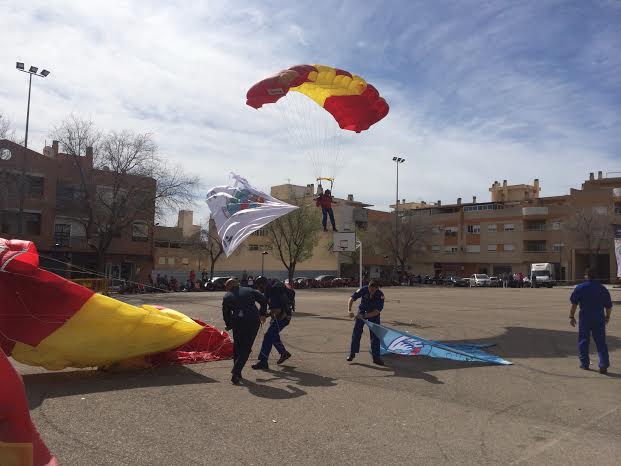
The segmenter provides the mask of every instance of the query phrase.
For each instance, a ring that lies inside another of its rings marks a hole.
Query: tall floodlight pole
[[[24,147],[27,148],[28,146],[29,115],[30,111],[31,86],[32,84],[32,75],[45,78],[50,74],[50,71],[43,69],[39,74],[38,67],[30,66],[29,70],[25,70],[24,63],[20,62],[16,62],[16,70],[29,74],[29,87],[28,91],[27,114],[26,123],[25,138]]]
[[[22,166],[19,183],[19,202],[18,223],[17,234],[21,237],[23,230],[23,215],[25,178],[26,166],[26,158],[25,149],[27,149],[28,145],[29,118],[32,78],[33,75],[45,78],[51,73],[44,68],[39,74],[38,67],[30,66],[29,70],[25,70],[23,62],[16,62],[16,69],[19,71],[24,72],[29,74],[28,98],[27,107],[27,112],[24,147],[24,155],[21,162]]]
[[[399,244],[398,239],[399,220],[398,216],[399,200],[399,165],[405,161],[405,159],[400,157],[395,156],[392,160],[396,163],[396,191],[395,214],[395,272],[398,277],[398,254],[399,250],[398,245]]]

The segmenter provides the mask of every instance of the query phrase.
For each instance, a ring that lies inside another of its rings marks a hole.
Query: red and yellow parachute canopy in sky
[[[0,346],[4,353],[23,363],[58,370],[68,367],[144,366],[167,363],[188,363],[230,358],[232,354],[232,343],[226,333],[171,309],[145,305],[137,307],[97,293],[38,267],[39,257],[33,242],[0,239]]]
[[[257,109],[268,103],[274,103],[291,91],[295,91],[303,94],[313,100],[331,114],[342,129],[360,132],[365,130],[385,117],[388,113],[389,109],[388,105],[375,88],[360,77],[343,70],[322,65],[297,65],[278,73],[255,84],[247,93],[247,105]]]

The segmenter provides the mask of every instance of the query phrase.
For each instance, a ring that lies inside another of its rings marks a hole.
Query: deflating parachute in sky
[[[340,129],[359,133],[368,129],[387,115],[389,111],[389,106],[376,89],[362,78],[347,71],[322,65],[297,65],[282,71],[253,85],[247,93],[247,105],[257,109],[267,104],[277,103],[274,107],[280,111],[286,121],[284,130],[288,132],[291,140],[306,153],[312,164],[317,177],[325,176],[334,178],[334,173],[340,164],[340,148],[342,137]]]
[[[6,354],[23,363],[58,370],[68,367],[136,367],[167,363],[188,363],[231,358],[232,344],[228,334],[171,309],[145,305],[137,307],[97,293],[38,267],[39,257],[33,242],[0,239],[0,345]]]

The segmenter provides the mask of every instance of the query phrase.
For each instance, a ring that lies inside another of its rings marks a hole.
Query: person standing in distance
[[[384,303],[384,295],[376,282],[372,280],[369,282],[368,286],[364,286],[352,294],[348,302],[348,313],[350,318],[354,318],[354,314],[352,310],[353,303],[359,299],[361,299],[353,330],[351,342],[350,353],[346,359],[351,362],[360,349],[360,340],[365,326],[364,321],[365,319],[376,324],[380,325],[380,314],[383,309]],[[383,367],[384,363],[380,356],[380,340],[370,329],[371,350],[374,363]]]
[[[578,344],[580,368],[588,370],[590,365],[589,350],[590,336],[592,336],[597,348],[599,359],[599,370],[600,374],[606,374],[609,366],[609,354],[606,342],[605,327],[610,320],[612,305],[610,293],[603,285],[593,280],[593,274],[588,268],[584,274],[585,281],[576,286],[570,297],[571,306],[569,319],[572,327],[576,326],[575,312],[579,304],[580,308],[578,327]]]
[[[226,292],[222,304],[223,318],[227,330],[232,329],[233,333],[234,364],[232,370],[231,382],[237,386],[242,380],[242,371],[247,361],[260,326],[266,320],[267,310],[267,300],[259,291],[245,287],[240,287],[236,278],[230,278],[225,285]],[[260,309],[255,306],[258,302]]]

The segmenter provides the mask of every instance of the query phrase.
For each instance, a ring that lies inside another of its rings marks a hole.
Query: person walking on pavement
[[[242,380],[242,371],[247,361],[260,326],[266,320],[267,310],[267,300],[259,291],[245,287],[240,287],[236,278],[230,278],[225,285],[226,292],[222,304],[223,318],[227,330],[232,329],[233,335],[234,364],[232,370],[231,382],[237,386]],[[257,309],[256,304],[260,304],[260,309]]]
[[[345,359],[351,363],[360,349],[360,342],[364,327],[365,327],[364,320],[367,320],[376,324],[380,325],[380,314],[383,309],[384,303],[384,295],[376,282],[372,280],[369,282],[368,286],[364,286],[352,294],[348,302],[348,313],[350,318],[354,318],[354,314],[352,310],[353,303],[359,299],[361,300],[353,329],[349,356]],[[374,363],[383,367],[384,363],[380,355],[380,340],[370,329],[371,350]]]
[[[589,370],[590,361],[589,356],[589,350],[590,336],[592,336],[597,348],[599,359],[599,372],[605,375],[610,364],[608,349],[606,342],[605,328],[610,319],[612,308],[612,303],[609,291],[601,284],[593,280],[593,275],[590,269],[586,269],[584,277],[586,281],[576,286],[570,297],[571,306],[569,319],[572,327],[576,326],[575,312],[579,304],[580,308],[578,328],[578,344],[580,367],[585,370]]]
[[[291,357],[291,353],[287,351],[280,337],[280,332],[289,325],[291,321],[292,313],[295,309],[295,291],[291,288],[286,286],[280,282],[269,285],[266,278],[262,277],[257,280],[257,287],[267,298],[270,311],[271,321],[268,329],[265,333],[257,363],[251,366],[256,370],[269,370],[268,360],[273,345],[280,355],[277,364],[281,364]]]

